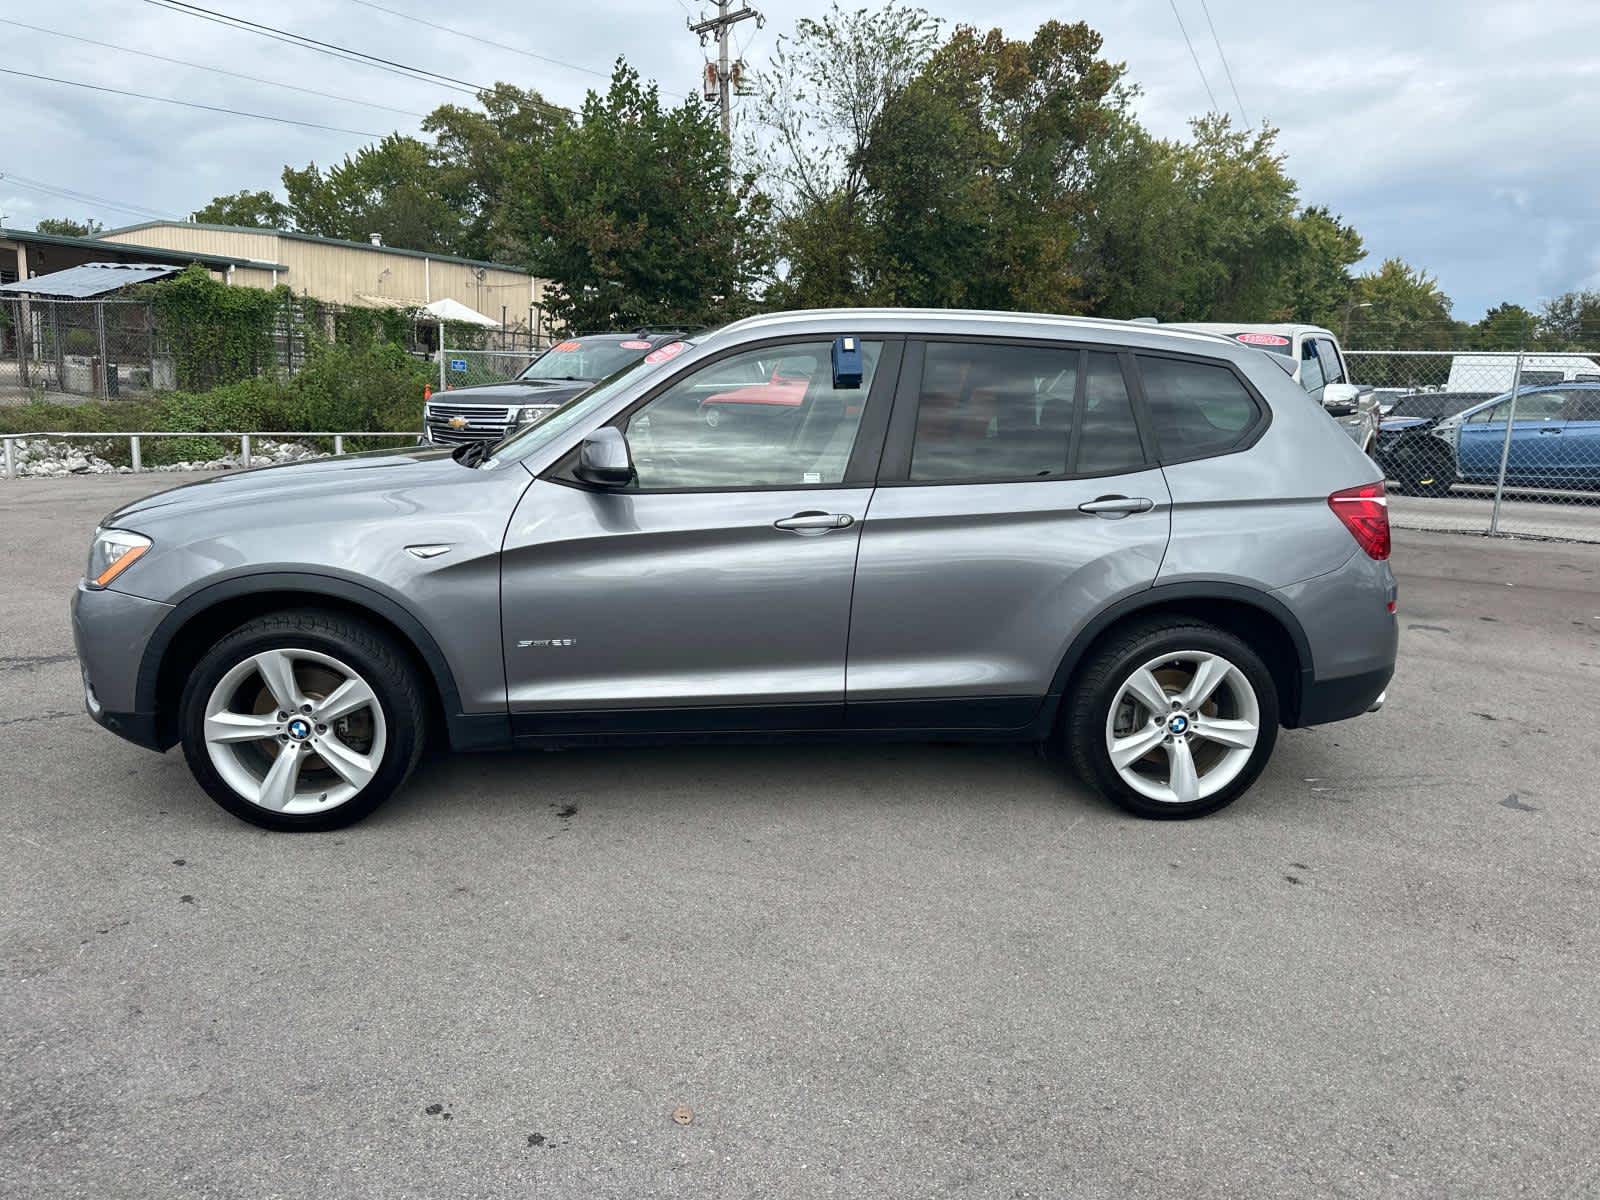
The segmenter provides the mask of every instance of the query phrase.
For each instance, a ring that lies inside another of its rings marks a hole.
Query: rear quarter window
[[[1257,430],[1264,418],[1260,404],[1230,367],[1214,363],[1140,355],[1136,357],[1147,407],[1163,461],[1179,461],[1228,452],[1244,444]]]

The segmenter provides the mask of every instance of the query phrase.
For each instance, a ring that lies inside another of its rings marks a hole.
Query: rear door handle
[[[1129,514],[1147,512],[1154,508],[1154,501],[1148,498],[1107,495],[1079,505],[1079,511],[1087,513],[1112,517],[1124,516]]]
[[[773,522],[776,528],[795,532],[807,536],[814,536],[836,529],[847,527],[854,523],[854,517],[849,514],[834,514],[818,511],[806,511]]]
[[[1541,435],[1548,434],[1560,434],[1564,431],[1560,428],[1545,428],[1538,431]]]

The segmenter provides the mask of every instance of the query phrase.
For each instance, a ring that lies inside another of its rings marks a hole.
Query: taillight
[[[1379,482],[1334,492],[1328,499],[1329,506],[1349,531],[1368,556],[1375,560],[1386,560],[1392,552],[1385,485]]]

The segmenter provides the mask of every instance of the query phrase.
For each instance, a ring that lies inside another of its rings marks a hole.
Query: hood
[[[1380,422],[1380,430],[1384,432],[1397,432],[1425,427],[1436,423],[1440,418],[1426,417],[1402,417],[1385,417]]]
[[[404,490],[463,474],[471,470],[454,461],[451,448],[419,448],[402,451],[384,450],[265,467],[217,475],[136,500],[105,516],[100,526],[138,529],[141,522],[173,520],[200,510],[209,514],[224,509],[270,505],[321,494],[346,497],[349,493]]]
[[[433,394],[429,403],[450,403],[498,405],[559,404],[593,387],[596,381],[582,380],[512,380],[503,382],[451,389]]]

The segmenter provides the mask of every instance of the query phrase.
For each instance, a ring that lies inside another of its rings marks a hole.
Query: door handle
[[[854,517],[849,514],[834,514],[818,511],[807,511],[774,521],[775,528],[791,531],[809,536],[814,536],[836,529],[848,527],[854,523]]]
[[[1092,514],[1116,517],[1136,513],[1149,512],[1154,506],[1154,502],[1148,498],[1107,495],[1079,505],[1079,511]]]
[[[1562,428],[1545,428],[1538,431],[1541,435],[1552,434],[1558,435],[1562,433]]]

